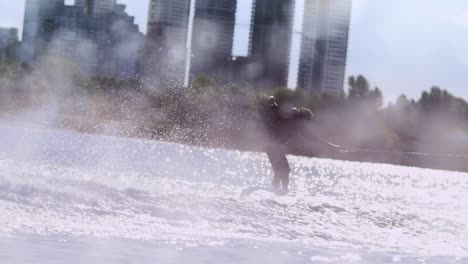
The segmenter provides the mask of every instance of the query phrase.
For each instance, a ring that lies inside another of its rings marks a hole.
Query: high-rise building
[[[185,41],[185,32],[188,22],[189,4],[191,0],[151,0],[150,2],[148,24],[148,35],[149,35],[155,38],[161,38],[165,40],[174,40],[165,34],[167,34],[179,36],[176,40]],[[183,31],[181,34],[170,34],[173,29],[178,32]]]
[[[41,50],[44,50],[47,43],[51,38],[55,28],[54,17],[57,13],[57,9],[64,5],[64,0],[26,0],[24,21],[22,42],[20,49],[20,56],[22,61],[30,63],[37,58]]]
[[[257,86],[272,87],[277,87],[286,86],[289,61],[290,47],[293,17],[294,4],[294,0],[256,0],[255,5],[255,10],[253,22],[253,32],[251,54],[248,60],[247,71],[248,76],[243,76],[242,79],[247,77],[248,81],[253,81]]]
[[[251,33],[244,32],[244,36],[242,40],[237,39],[237,41],[249,41],[246,44],[240,45],[247,49],[241,57],[234,57],[232,61],[227,63],[231,66],[230,81],[236,81],[247,82],[259,88],[264,88],[285,87],[288,79],[289,60],[290,56],[292,30],[294,18],[294,0],[251,0],[252,8],[246,8],[246,13],[244,16],[252,15],[251,19],[242,18],[241,21],[251,21],[250,25],[241,24],[237,25],[239,32],[247,30]]]
[[[197,0],[196,3],[192,42],[192,63],[191,72],[196,75],[201,74],[210,75],[219,79],[222,79],[226,73],[226,62],[232,58],[232,52],[234,31],[236,10],[236,1],[230,0]]]
[[[75,5],[84,9],[84,12],[88,15],[97,15],[112,12],[115,10],[115,6],[117,5],[116,0],[75,0]]]
[[[343,90],[346,64],[349,28],[351,12],[351,0],[305,0],[304,17],[301,56],[299,71],[299,87],[310,91],[333,92],[340,92]]]
[[[7,61],[13,61],[17,59],[17,50],[19,42],[18,39],[18,30],[15,28],[0,28],[0,63]]]
[[[149,4],[149,12],[146,41],[140,68],[142,76],[149,79],[152,84],[164,86],[182,86],[184,75],[184,65],[186,57],[186,41],[188,25],[188,17],[190,0],[151,0]]]
[[[251,25],[241,25],[244,37],[249,43],[241,46],[248,49],[237,57],[233,57],[234,33],[236,26],[236,18],[237,6],[238,0],[196,0],[191,50],[191,75],[204,74],[229,81],[244,81],[263,88],[282,87],[289,85],[288,78],[294,78],[294,85],[297,79],[298,87],[313,91],[342,91],[344,78],[351,7],[351,0],[254,0],[248,2],[253,7],[245,9],[253,18],[242,21],[251,21]],[[150,16],[148,24],[148,35],[152,41],[144,57],[151,60],[150,65],[157,69],[155,76],[171,74],[171,82],[182,80],[186,58],[190,0],[152,0],[150,4]],[[293,65],[296,56],[298,65]],[[297,1],[303,1],[305,5],[301,11],[302,2]],[[293,35],[296,39],[293,46]],[[302,25],[297,21],[303,21]]]
[[[186,55],[187,49],[190,0],[151,0],[148,24],[148,42],[146,46],[144,67],[156,76],[161,77],[159,81],[178,85],[182,84],[185,72]],[[236,7],[236,1],[230,0],[196,0],[191,43],[191,68],[190,72],[192,75],[205,74],[222,78],[226,60],[231,59]]]
[[[134,23],[134,19],[124,12],[126,6],[120,5],[115,5],[113,12],[87,15],[80,6],[64,6],[56,16],[57,31],[55,32],[54,39],[49,44],[47,54],[50,55],[68,58],[80,65],[81,70],[88,76],[123,78],[123,79],[135,77],[137,73],[137,61],[140,49],[143,43],[143,36],[139,33],[138,28]]]
[[[90,77],[109,77],[125,79],[135,77],[137,73],[137,64],[138,54],[143,43],[143,37],[134,22],[134,18],[126,14],[124,5],[117,4],[113,5],[113,9],[105,12],[87,12],[93,7],[103,7],[108,5],[95,5],[102,3],[111,3],[116,1],[100,0],[81,2],[74,6],[68,6],[62,1],[54,5],[46,15],[35,16],[36,12],[26,13],[25,21],[30,22],[31,28],[24,32],[22,45],[34,51],[27,62],[35,63],[42,57],[57,57],[65,59],[78,66],[84,74]],[[43,0],[37,1],[27,0],[26,10],[40,9],[52,0]],[[31,25],[39,25],[37,28]],[[28,14],[33,15],[28,18]]]

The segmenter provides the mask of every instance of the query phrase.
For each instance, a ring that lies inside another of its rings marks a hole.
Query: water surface
[[[293,157],[289,157],[293,166],[291,192],[285,196],[278,196],[261,189],[246,196],[240,194],[250,187],[268,187],[271,179],[271,171],[265,154],[196,148],[170,143],[79,134],[74,132],[12,127],[4,125],[0,127],[0,256],[7,263],[96,263],[346,263],[468,263],[468,174],[396,166]]]

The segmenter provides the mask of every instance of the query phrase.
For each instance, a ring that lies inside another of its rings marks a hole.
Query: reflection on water
[[[183,262],[208,263],[213,259],[235,260],[239,263],[256,263],[270,261],[274,263],[346,263],[350,262],[381,263],[397,262],[414,263],[427,259],[431,263],[464,263],[462,257],[468,256],[468,174],[393,166],[291,157],[293,168],[292,192],[285,196],[277,196],[264,188],[269,186],[271,174],[266,157],[262,154],[207,150],[165,143],[74,134],[70,132],[50,132],[2,127],[0,133],[0,257],[7,257],[14,263],[30,263],[30,258],[43,258],[52,259],[49,263],[58,263],[65,258],[77,259],[77,263],[92,261],[100,263],[117,261],[178,263]],[[18,251],[25,248],[29,255]],[[46,254],[57,257],[56,262]]]
[[[467,263],[468,259],[457,257],[434,257],[430,258],[412,255],[402,255],[395,252],[370,252],[354,250],[327,249],[318,247],[313,248],[292,244],[235,240],[222,243],[215,243],[200,245],[195,243],[171,241],[141,241],[118,239],[107,239],[76,237],[44,236],[39,237],[19,235],[8,239],[0,239],[0,257],[8,263],[25,264],[41,262],[51,264],[62,264],[65,258],[68,263],[193,263],[270,263],[277,264],[300,263],[413,263],[456,264]]]

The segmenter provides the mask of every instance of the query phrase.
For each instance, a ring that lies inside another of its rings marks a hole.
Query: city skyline
[[[406,94],[411,97],[418,98],[421,91],[429,88],[433,85],[439,85],[459,96],[468,98],[468,91],[463,89],[463,85],[468,82],[468,78],[464,73],[468,63],[468,59],[464,47],[468,46],[468,22],[464,14],[468,12],[468,3],[458,0],[445,3],[418,0],[406,1],[401,0],[384,3],[378,3],[366,0],[354,0],[353,4],[347,72],[347,76],[361,73],[368,77],[373,83],[381,88],[388,99],[392,99],[401,94]],[[0,27],[17,27],[21,30],[22,16],[24,12],[24,3],[5,3],[3,0],[0,4]],[[148,4],[148,0],[132,1],[119,0],[118,2],[127,4],[129,14],[135,16],[141,31],[145,32]]]

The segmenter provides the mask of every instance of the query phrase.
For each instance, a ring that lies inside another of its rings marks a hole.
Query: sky
[[[417,99],[423,90],[428,90],[431,86],[436,85],[448,90],[458,96],[468,99],[468,0],[452,0],[448,1],[434,0],[353,0],[353,4],[347,66],[347,76],[361,74],[367,77],[373,85],[377,85],[383,92],[387,100],[392,100],[401,94]],[[24,8],[24,0],[0,0],[0,27],[22,27]],[[146,32],[146,24],[149,4],[149,0],[118,0],[118,2],[126,4],[128,13],[135,16],[141,32]]]

